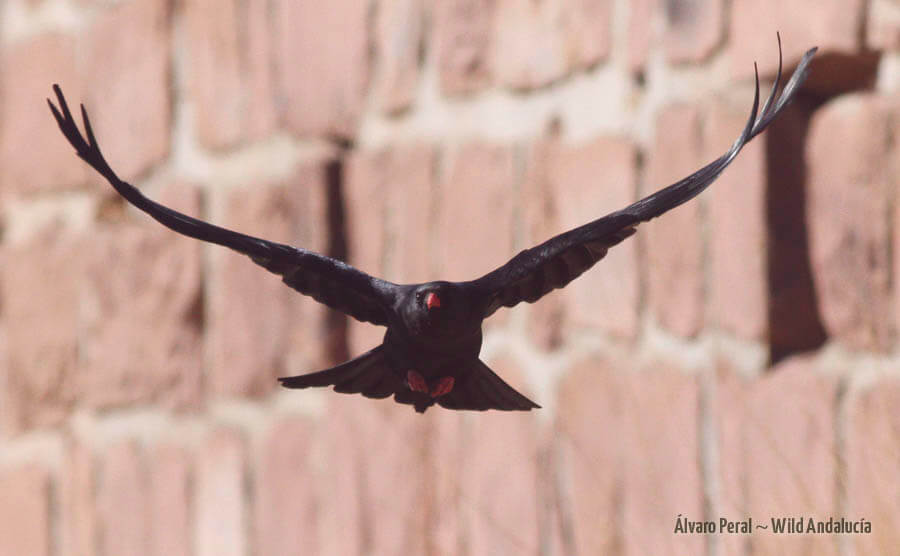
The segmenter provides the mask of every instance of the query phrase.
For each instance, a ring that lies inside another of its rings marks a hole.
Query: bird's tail
[[[428,394],[405,388],[398,390],[394,398],[397,403],[413,405],[416,411],[422,413],[434,404],[453,410],[476,410],[481,411],[491,409],[511,411],[525,411],[541,407],[510,386],[479,359],[475,359],[467,369],[459,369],[459,373],[452,388],[448,393],[434,397]]]
[[[362,355],[332,368],[307,374],[290,377],[282,377],[278,379],[284,387],[301,389],[311,387],[334,386],[334,391],[342,393],[358,393],[371,398],[386,398],[404,386],[401,380],[391,371],[385,360],[382,345],[367,352]]]
[[[517,391],[504,381],[485,364],[480,360],[475,360],[471,369],[460,377],[450,392],[437,398],[437,403],[443,407],[450,409],[465,410],[485,410],[489,409],[508,410],[529,410],[541,407]]]

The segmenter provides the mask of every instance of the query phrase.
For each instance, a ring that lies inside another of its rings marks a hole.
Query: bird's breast
[[[386,358],[394,371],[403,376],[410,370],[415,370],[427,378],[446,376],[456,376],[460,368],[468,368],[468,363],[477,358],[480,352],[482,340],[481,331],[462,337],[434,338],[420,338],[389,327],[384,340]]]

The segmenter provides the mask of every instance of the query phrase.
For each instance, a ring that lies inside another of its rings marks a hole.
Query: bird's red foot
[[[407,382],[411,390],[428,394],[429,390],[428,386],[423,376],[415,371],[411,370],[407,374]]]
[[[442,377],[431,391],[430,394],[432,398],[436,398],[440,396],[444,395],[450,392],[453,388],[455,381],[454,376]]]

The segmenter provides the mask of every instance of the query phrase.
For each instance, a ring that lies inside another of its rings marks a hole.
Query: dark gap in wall
[[[817,98],[823,103],[828,100],[839,95],[857,91],[870,90],[874,87],[881,55],[879,51],[863,51],[858,53],[848,54],[833,52],[818,52],[812,64],[811,70],[801,92]]]
[[[645,70],[641,69],[634,72],[633,77],[634,85],[640,88],[644,88],[646,85],[646,75]]]
[[[667,23],[671,26],[677,26],[686,24],[690,25],[696,21],[697,3],[695,0],[666,0],[664,5],[666,18]]]
[[[822,102],[801,92],[794,101],[771,125],[766,136],[767,191],[766,199],[768,247],[767,254],[768,262],[770,359],[773,364],[796,352],[812,350],[822,345],[827,337],[818,311],[817,298],[812,275],[806,223],[806,197],[807,169],[805,157],[805,148],[811,116]]]
[[[327,195],[326,202],[328,235],[327,256],[343,261],[348,261],[348,247],[345,209],[343,199],[343,158],[341,154],[336,158],[328,161],[325,168]],[[327,308],[324,320],[324,334],[326,342],[325,354],[333,361],[344,361],[349,359],[348,330],[347,317],[341,312]]]
[[[207,328],[206,317],[206,312],[205,285],[201,285],[194,299],[188,308],[185,316],[188,324],[197,331],[198,335],[201,336]],[[201,272],[205,274],[206,270],[204,268]]]
[[[805,155],[810,122],[816,110],[833,97],[855,91],[871,89],[874,85],[880,53],[865,51],[852,54],[823,53],[814,60],[808,79],[794,100],[772,124],[766,134],[767,191],[766,198],[768,248],[767,253],[768,263],[770,358],[772,365],[795,353],[813,350],[825,343],[827,336],[819,312],[811,266],[806,221],[806,195],[808,175]]]

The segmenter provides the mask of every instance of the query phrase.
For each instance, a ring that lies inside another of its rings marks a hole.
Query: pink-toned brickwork
[[[416,554],[440,555],[895,554],[900,526],[900,448],[898,330],[900,323],[900,147],[900,9],[895,1],[672,0],[221,0],[5,0],[0,15],[0,556],[137,556]],[[275,377],[318,370],[379,344],[384,329],[345,321],[237,254],[178,236],[130,207],[77,159],[58,131],[43,100],[58,81],[72,104],[85,103],[111,165],[149,196],[187,213],[243,232],[328,253],[395,282],[476,278],[523,249],[616,209],[684,176],[729,148],[750,109],[754,59],[766,91],[777,67],[776,31],[781,31],[787,72],[809,46],[821,46],[808,83],[784,117],[747,147],[705,195],[649,223],[574,284],[535,305],[500,311],[485,323],[485,361],[543,409],[528,413],[460,413],[434,408],[423,416],[397,404],[322,391],[280,389]],[[795,517],[868,519],[873,532],[863,535],[694,535],[673,533],[679,516],[691,520]]]

